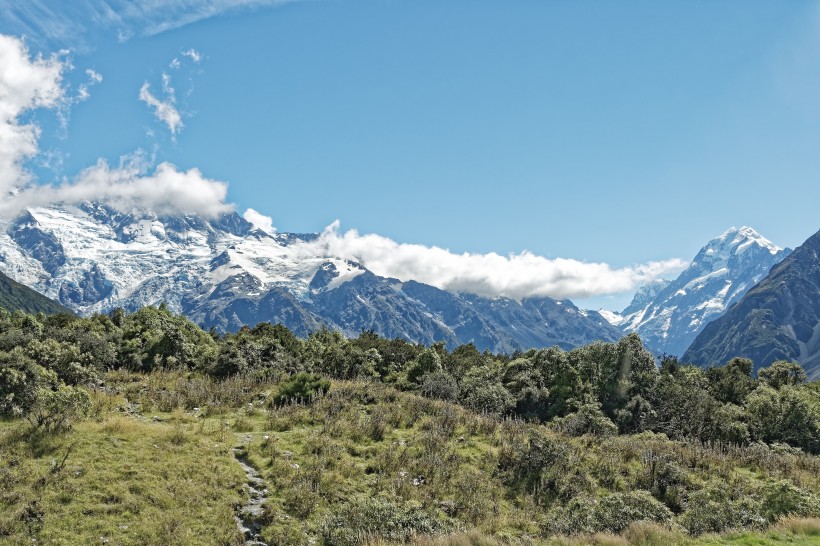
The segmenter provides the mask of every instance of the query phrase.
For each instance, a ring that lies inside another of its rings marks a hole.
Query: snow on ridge
[[[74,206],[33,207],[28,211],[34,222],[32,227],[58,242],[63,258],[46,268],[19,246],[9,231],[14,221],[0,221],[0,267],[6,274],[59,301],[63,285],[82,286],[93,271],[98,271],[112,286],[111,294],[103,300],[87,303],[63,302],[83,313],[102,311],[128,303],[152,304],[162,299],[176,300],[189,291],[212,292],[218,284],[243,273],[250,274],[258,280],[261,289],[282,285],[299,299],[307,297],[311,280],[322,263],[332,261],[340,274],[327,287],[333,289],[363,273],[363,267],[343,260],[319,255],[307,241],[278,237],[240,236],[218,228],[212,223],[202,223],[193,218],[160,219],[148,212],[122,216],[119,228],[104,217]],[[224,253],[229,260],[214,268],[210,263]]]
[[[622,324],[626,320],[623,316],[616,312],[602,308],[597,311],[605,320],[614,326],[618,326]]]

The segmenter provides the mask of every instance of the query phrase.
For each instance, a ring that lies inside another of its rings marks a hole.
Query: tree
[[[774,362],[771,366],[758,370],[758,377],[768,385],[775,389],[779,389],[784,386],[791,385],[796,385],[802,383],[806,380],[806,375],[804,370],[798,363],[782,360]]]

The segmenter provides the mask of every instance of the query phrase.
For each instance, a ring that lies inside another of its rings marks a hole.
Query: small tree
[[[779,389],[784,386],[791,385],[796,385],[805,381],[806,377],[805,371],[798,363],[782,360],[774,362],[770,367],[759,369],[758,374],[759,378],[775,389]]]

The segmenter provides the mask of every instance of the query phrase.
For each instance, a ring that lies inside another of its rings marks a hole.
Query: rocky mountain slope
[[[624,332],[637,332],[648,346],[658,354],[664,353],[680,356],[709,322],[723,314],[727,309],[768,273],[771,267],[785,258],[792,251],[780,248],[748,227],[733,228],[708,243],[698,252],[688,268],[674,281],[657,281],[639,289],[630,305],[621,314],[611,314],[606,317]]]
[[[99,204],[87,203],[77,207],[34,208],[0,226],[0,270],[81,314],[108,311],[119,306],[129,310],[162,302],[207,327],[230,331],[262,321],[281,322],[302,336],[325,325],[353,336],[369,328],[380,334],[427,344],[444,340],[449,346],[471,342],[481,349],[509,352],[522,348],[556,345],[569,348],[599,339],[613,341],[621,334],[597,312],[578,309],[572,302],[535,297],[519,302],[505,298],[491,299],[445,291],[420,283],[381,277],[354,262],[330,255],[319,234],[265,233],[233,213],[210,221],[196,216],[161,217],[148,212],[125,214]]]
[[[820,379],[820,231],[810,238],[770,272],[767,276],[721,317],[708,325],[683,355],[683,360],[703,365],[723,363],[736,355],[752,359],[758,369],[780,359],[795,360],[802,364],[811,379]]]

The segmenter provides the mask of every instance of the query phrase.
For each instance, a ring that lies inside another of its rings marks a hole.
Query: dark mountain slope
[[[39,293],[13,280],[3,273],[0,273],[0,308],[10,311],[22,311],[35,314],[41,312],[48,314],[61,313],[72,313],[69,309]]]

